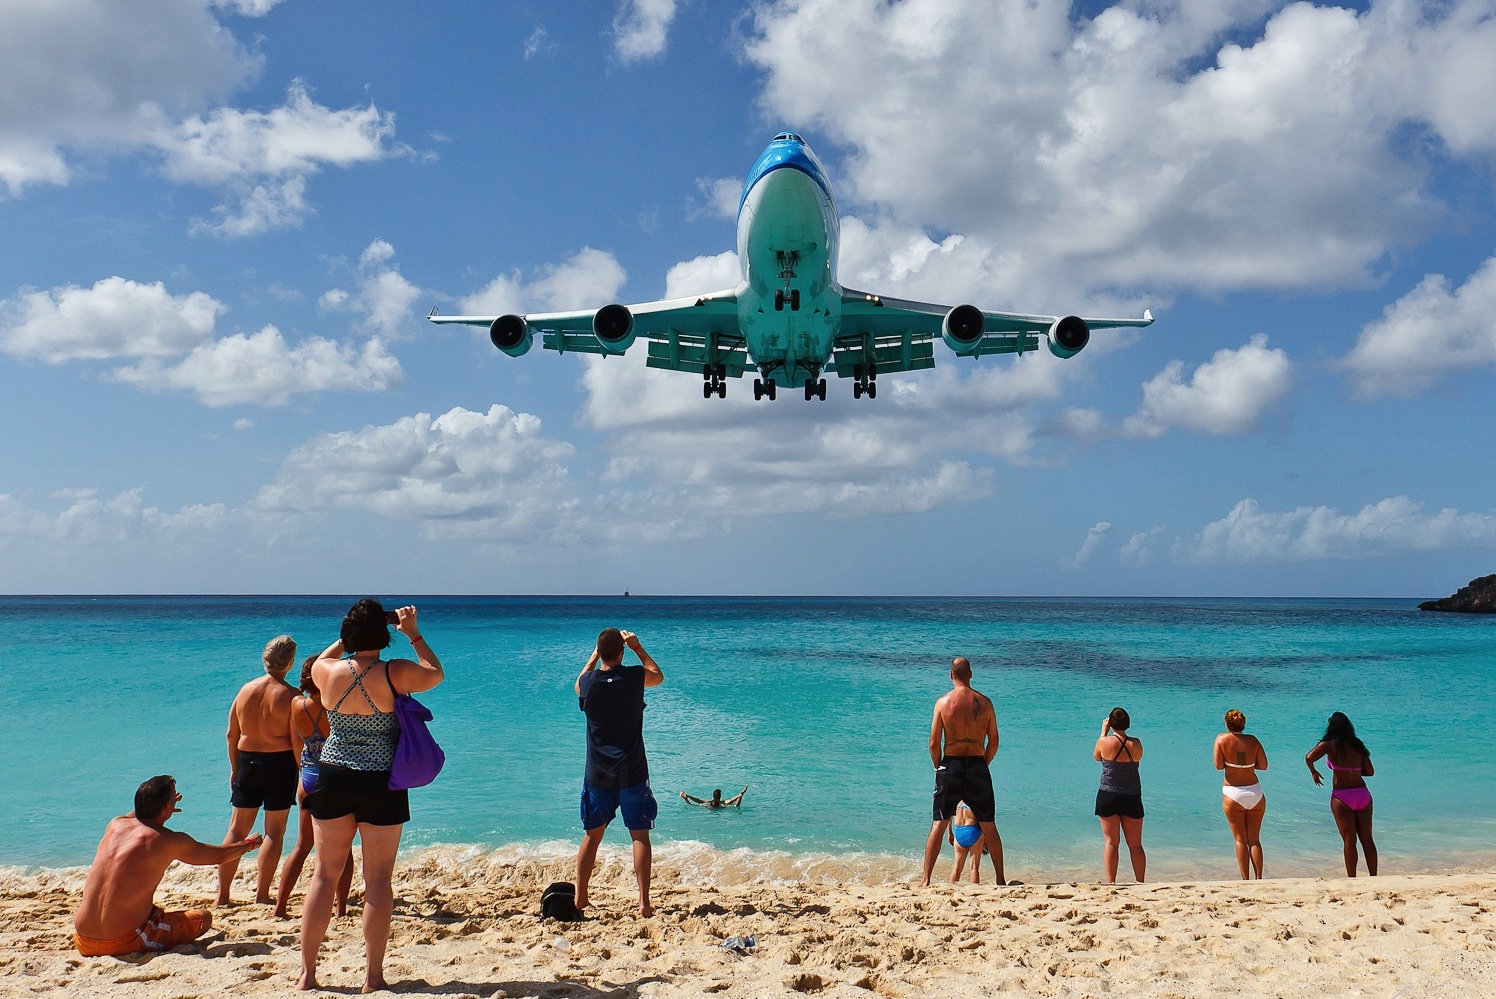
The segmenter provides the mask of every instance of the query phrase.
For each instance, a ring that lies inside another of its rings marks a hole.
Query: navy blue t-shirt
[[[640,665],[629,667],[618,666],[610,670],[595,669],[583,675],[579,683],[579,707],[587,716],[587,753],[584,780],[589,786],[618,788],[635,786],[648,780],[648,767],[642,732],[645,680],[645,668]]]

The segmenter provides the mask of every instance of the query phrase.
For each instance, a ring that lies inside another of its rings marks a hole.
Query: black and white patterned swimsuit
[[[351,660],[348,665],[354,681],[328,713],[330,734],[322,748],[321,762],[360,771],[386,771],[390,769],[399,735],[399,722],[395,713],[379,711],[361,681],[380,661],[373,663],[360,675]],[[356,687],[374,712],[370,715],[341,713],[337,709]]]

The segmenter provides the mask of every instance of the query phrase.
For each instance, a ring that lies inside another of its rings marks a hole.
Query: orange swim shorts
[[[211,911],[195,909],[182,911],[166,912],[159,907],[154,907],[146,922],[139,929],[116,938],[106,940],[93,938],[74,933],[74,944],[82,956],[116,956],[149,950],[162,951],[196,939],[206,933],[212,926]]]

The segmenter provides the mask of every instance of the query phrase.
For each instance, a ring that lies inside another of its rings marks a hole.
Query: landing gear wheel
[[[800,293],[799,289],[794,289],[789,292],[789,297],[790,307],[792,311],[799,311],[800,307]]]
[[[703,378],[709,381],[713,379],[715,373],[713,364],[707,363],[703,365],[702,372]]]
[[[827,396],[827,381],[822,377],[817,384],[817,393],[818,397],[821,401],[825,401]]]
[[[862,397],[864,391],[862,383],[859,381],[854,383],[854,399],[858,399]]]
[[[877,394],[876,383],[871,381],[866,385],[865,395],[870,399],[875,399]]]
[[[720,381],[716,383],[715,390],[717,397],[725,399],[727,391],[727,385],[725,381]]]
[[[703,398],[711,398],[715,391],[714,385],[710,382],[704,382],[703,387]]]
[[[804,397],[805,401],[810,401],[816,394],[813,381],[807,380],[804,385]]]
[[[720,381],[727,377],[727,368],[725,363],[720,362],[715,365],[714,374],[715,378]]]
[[[764,393],[764,386],[761,379],[755,379],[753,387],[755,401],[762,400]]]
[[[765,381],[765,392],[769,400],[774,401],[776,398],[776,383],[772,378]]]
[[[774,307],[776,311],[783,311],[785,304],[785,297],[783,289],[776,289],[774,299]]]

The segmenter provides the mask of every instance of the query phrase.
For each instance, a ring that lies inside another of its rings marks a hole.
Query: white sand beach
[[[1108,886],[1070,883],[1025,886],[801,883],[722,885],[683,883],[679,870],[656,870],[655,917],[639,920],[633,913],[633,875],[621,853],[604,854],[587,922],[566,924],[538,919],[538,898],[546,883],[572,878],[570,857],[525,861],[431,851],[402,862],[396,873],[397,902],[386,972],[394,992],[455,997],[631,997],[820,995],[825,997],[1018,995],[1023,996],[1309,996],[1426,997],[1496,995],[1496,873]],[[197,944],[163,954],[83,959],[70,947],[71,918],[85,870],[28,872],[9,869],[0,880],[0,997],[101,996],[184,997],[232,994],[249,999],[290,993],[298,971],[298,922],[272,919],[268,907],[243,904],[216,911],[213,931]],[[350,995],[361,985],[364,953],[356,916],[334,919],[322,960],[323,991]],[[179,866],[170,871],[157,898],[169,907],[206,906],[213,894],[213,871]],[[754,935],[757,949],[741,956],[722,949],[725,937]]]

